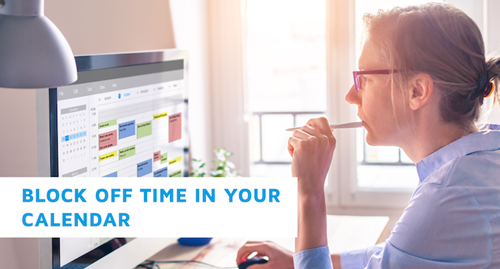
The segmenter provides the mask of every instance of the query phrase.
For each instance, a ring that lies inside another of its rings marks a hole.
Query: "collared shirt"
[[[500,268],[500,125],[487,125],[486,130],[470,134],[447,145],[418,162],[416,166],[420,182],[402,216],[384,246],[376,246],[361,250],[341,253],[342,269],[361,268]],[[299,259],[307,259],[315,253],[309,253],[309,255],[300,255]],[[322,260],[331,259],[322,254]]]

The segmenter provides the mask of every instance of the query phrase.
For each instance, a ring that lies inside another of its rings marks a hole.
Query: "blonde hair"
[[[440,107],[440,116],[443,121],[456,124],[469,130],[480,117],[484,98],[482,93],[474,94],[478,90],[482,92],[486,88],[479,82],[486,71],[487,82],[492,81],[495,89],[493,93],[494,103],[499,104],[499,96],[498,85],[500,73],[500,57],[492,57],[486,60],[483,39],[479,29],[475,22],[462,11],[449,4],[435,3],[429,3],[420,6],[398,7],[388,11],[379,10],[377,14],[365,14],[363,18],[365,25],[365,30],[368,34],[371,41],[380,46],[392,69],[399,72],[391,74],[391,91],[398,86],[404,95],[403,87],[415,75],[421,73],[429,74],[433,80],[434,88],[441,93]]]

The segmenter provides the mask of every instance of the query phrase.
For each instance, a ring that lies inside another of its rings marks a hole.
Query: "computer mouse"
[[[268,260],[263,258],[264,257],[252,257],[254,258],[247,259],[240,263],[238,266],[239,269],[245,269],[251,265],[258,264],[263,264],[268,262]]]

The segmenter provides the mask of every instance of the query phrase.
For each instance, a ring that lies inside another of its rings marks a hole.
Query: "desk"
[[[214,238],[208,245],[199,247],[188,247],[182,246],[176,243],[171,244],[150,258],[149,260],[161,261],[174,260],[193,260],[200,261],[214,265],[224,267],[237,266],[235,260],[238,249],[248,240],[259,241],[270,240],[284,247],[294,251],[294,238]],[[327,215],[327,221],[328,243],[331,253],[337,253],[350,250],[364,248],[373,245],[377,243],[389,220],[389,217],[369,216],[343,216]],[[190,269],[210,268],[211,267],[190,263],[182,264],[160,264],[160,269],[171,269],[175,268]]]

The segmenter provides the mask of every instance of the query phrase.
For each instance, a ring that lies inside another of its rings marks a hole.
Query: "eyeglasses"
[[[363,88],[365,80],[366,79],[362,76],[364,75],[373,74],[387,74],[396,73],[399,71],[397,70],[391,70],[385,69],[387,70],[373,70],[357,71],[353,71],[354,82],[357,93],[359,90]],[[362,77],[361,79],[359,78]]]

